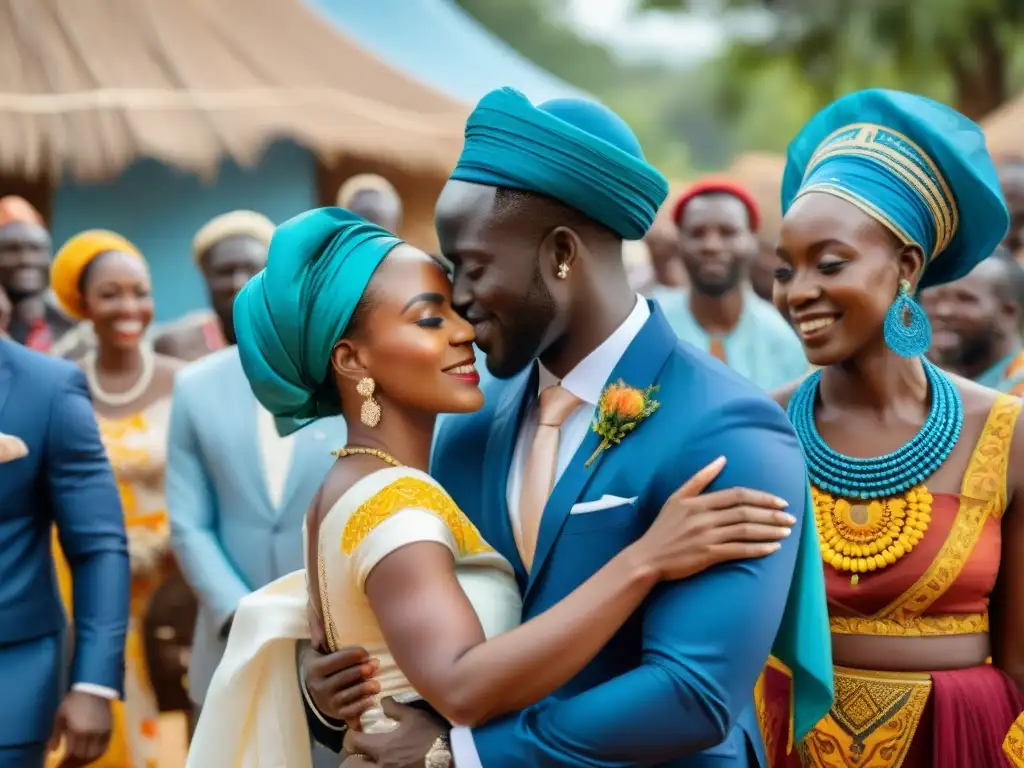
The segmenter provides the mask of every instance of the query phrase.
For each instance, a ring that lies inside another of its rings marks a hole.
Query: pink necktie
[[[560,428],[564,421],[583,401],[561,386],[549,386],[539,394],[539,423],[535,437],[528,451],[524,468],[524,477],[519,500],[520,535],[517,543],[526,570],[531,569],[543,511],[553,488],[557,465]]]

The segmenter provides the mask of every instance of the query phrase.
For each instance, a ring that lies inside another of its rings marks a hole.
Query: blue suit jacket
[[[728,463],[710,490],[742,486],[768,491],[789,501],[798,526],[778,553],[763,559],[723,564],[693,578],[661,585],[592,662],[563,688],[539,704],[472,730],[484,768],[557,768],[649,766],[744,766],[765,760],[752,704],[754,684],[767,659],[783,615],[795,563],[806,494],[805,466],[797,439],[783,411],[753,385],[706,354],[678,342],[658,307],[651,305],[652,314],[610,377],[640,389],[658,383],[661,407],[618,445],[601,454],[589,469],[583,466],[601,439],[591,432],[556,485],[543,515],[532,573],[527,577],[517,552],[506,506],[507,477],[522,415],[536,396],[536,369],[490,385],[482,412],[445,419],[436,444],[432,472],[491,543],[514,565],[524,596],[524,621],[560,601],[648,528],[667,498],[698,470],[722,454]],[[573,504],[609,495],[638,499],[635,504],[570,517]]]
[[[71,571],[74,587],[75,641],[70,683],[92,683],[120,691],[123,683],[124,645],[129,613],[130,573],[121,501],[99,433],[84,377],[75,365],[37,353],[0,338],[0,431],[20,437],[30,449],[27,457],[0,465],[0,688],[8,698],[0,718],[0,746],[48,739],[65,680],[63,631],[65,618],[57,587],[50,543],[54,523]]]
[[[189,686],[191,698],[200,705],[224,647],[219,632],[243,596],[286,574],[303,568],[304,556],[301,530],[307,508],[332,463],[331,450],[343,447],[347,435],[343,418],[324,419],[296,433],[291,466],[280,506],[272,504],[263,473],[258,434],[256,401],[242,368],[236,347],[217,352],[185,368],[176,378],[169,434],[166,489],[174,549],[186,577],[198,595],[200,605],[190,661]]]

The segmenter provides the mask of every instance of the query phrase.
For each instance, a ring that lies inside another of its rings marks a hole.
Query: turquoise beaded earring
[[[926,314],[919,304],[910,295],[911,286],[908,280],[901,280],[897,295],[886,314],[884,325],[884,338],[887,345],[900,357],[917,357],[925,354],[930,347],[932,333],[930,323]]]

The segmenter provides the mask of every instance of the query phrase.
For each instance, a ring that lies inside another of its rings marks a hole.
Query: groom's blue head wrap
[[[467,121],[464,148],[450,179],[535,193],[558,200],[628,240],[638,240],[647,233],[668,193],[668,184],[663,175],[646,161],[639,143],[629,126],[615,113],[598,104],[580,99],[558,99],[534,106],[520,93],[508,87],[493,91],[482,98]]]
[[[345,333],[378,265],[402,241],[386,230],[342,208],[322,208],[305,212],[279,225],[270,243],[267,266],[245,285],[235,300],[233,317],[239,355],[250,385],[261,404],[276,417],[279,432],[284,436],[319,418],[340,414],[340,405],[328,373],[333,346]]]

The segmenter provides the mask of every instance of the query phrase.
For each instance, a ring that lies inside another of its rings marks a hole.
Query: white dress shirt
[[[276,427],[273,415],[257,402],[256,411],[259,444],[262,472],[272,507],[278,510],[283,500],[286,481],[291,468],[294,446],[294,434],[284,437],[280,436]]]
[[[583,401],[560,426],[555,482],[561,477],[590,429],[603,388],[620,360],[650,316],[650,310],[646,301],[638,295],[636,305],[623,323],[600,345],[585,358],[560,381],[543,366],[539,364],[538,392],[552,385],[559,384]],[[536,400],[523,419],[514,449],[506,491],[510,520],[518,536],[520,529],[519,501],[527,452],[537,431],[539,420],[539,404]],[[454,760],[457,768],[483,768],[469,728],[453,727],[450,738]]]

